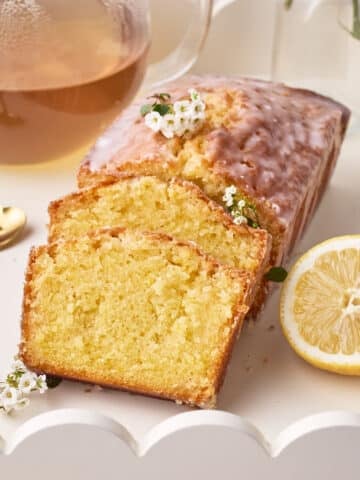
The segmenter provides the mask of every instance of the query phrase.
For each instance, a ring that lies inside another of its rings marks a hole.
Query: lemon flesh
[[[300,356],[315,366],[338,373],[360,375],[360,235],[351,235],[344,237],[336,237],[320,244],[313,248],[309,252],[299,259],[291,271],[282,289],[280,311],[280,319],[284,333],[290,344]]]

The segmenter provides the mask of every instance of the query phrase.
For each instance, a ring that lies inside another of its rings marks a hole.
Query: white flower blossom
[[[155,132],[157,132],[161,130],[163,126],[163,118],[158,112],[154,111],[151,112],[146,114],[145,117],[145,124]]]
[[[161,133],[167,138],[173,138],[175,134],[176,126],[175,115],[171,113],[167,114],[162,117],[162,124]]]
[[[205,104],[201,99],[199,94],[195,89],[189,90],[190,96],[190,100],[187,99],[178,101],[173,104],[166,104],[169,112],[162,116],[159,112],[153,111],[145,115],[145,124],[155,132],[160,132],[167,138],[179,137],[197,130],[202,124],[205,118]]]
[[[173,108],[175,115],[179,114],[183,114],[188,113],[191,105],[191,102],[187,100],[181,100],[183,101],[178,101],[174,103]]]
[[[245,216],[241,215],[237,215],[236,217],[235,215],[233,222],[234,220],[234,223],[238,225],[243,224],[247,224],[248,222],[247,218]]]
[[[241,198],[239,200],[235,198],[237,191],[236,187],[233,184],[225,189],[222,199],[229,211],[229,212],[233,218],[233,222],[238,225],[243,224],[249,224],[256,228],[258,225],[256,218],[256,212],[254,207],[248,203],[245,199]],[[247,216],[247,212],[245,209],[249,210],[253,213],[255,220]]]
[[[189,109],[189,113],[191,116],[202,117],[200,118],[205,118],[205,113],[204,115],[205,110],[205,106],[204,102],[198,100],[198,101],[191,102],[191,104]]]
[[[225,192],[227,192],[232,195],[235,195],[237,192],[237,190],[235,186],[233,185],[230,186],[225,189]]]
[[[186,115],[187,114],[178,114],[176,115],[175,116],[175,122],[174,131],[175,135],[180,137],[181,136],[189,130],[190,130],[191,126],[189,119]]]
[[[18,387],[20,391],[24,394],[28,394],[34,389],[37,387],[37,376],[34,374],[30,372],[26,372],[20,378]]]
[[[11,411],[21,409],[27,406],[30,401],[27,397],[29,394],[36,391],[42,394],[48,389],[45,375],[37,375],[36,373],[29,371],[22,361],[16,358],[10,371],[0,383],[0,411],[4,411],[6,413],[11,413]]]
[[[5,411],[6,412],[10,412],[15,406],[18,402],[19,398],[19,392],[16,388],[8,386],[7,385],[2,391],[0,395],[0,405]]]
[[[174,130],[175,126],[175,115],[171,113],[168,113],[161,118],[163,118],[162,125],[162,129],[170,129]]]
[[[45,375],[41,375],[37,377],[37,379],[36,383],[39,393],[42,394],[48,389],[46,381],[46,377]]]
[[[234,203],[234,193],[236,193],[236,188],[232,186],[225,189],[225,192],[222,198],[222,199],[227,207],[232,207]],[[233,191],[235,188],[235,192]]]
[[[16,358],[12,364],[11,369],[14,371],[18,371],[25,372],[27,370],[25,365],[24,364],[20,359]]]

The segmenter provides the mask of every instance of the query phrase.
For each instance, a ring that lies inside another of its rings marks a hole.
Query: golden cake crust
[[[91,372],[84,372],[80,375],[76,369],[65,368],[60,364],[54,365],[45,360],[40,362],[35,360],[31,352],[31,336],[32,332],[31,317],[31,309],[36,294],[31,286],[34,274],[34,266],[38,257],[43,254],[56,255],[57,251],[77,243],[76,239],[61,241],[45,246],[36,247],[31,250],[25,279],[22,320],[21,327],[22,336],[19,351],[20,357],[29,368],[34,371],[80,381],[93,383],[112,388],[143,394],[149,396],[173,400],[204,408],[213,408],[216,403],[216,396],[222,384],[235,340],[240,331],[245,316],[249,309],[254,283],[248,274],[242,273],[235,269],[220,264],[211,257],[203,253],[197,246],[190,242],[177,241],[170,236],[162,233],[146,232],[137,232],[136,234],[158,242],[170,243],[176,247],[185,247],[195,255],[204,260],[209,271],[220,269],[236,281],[242,284],[242,290],[239,296],[239,300],[234,307],[233,311],[232,322],[233,327],[230,339],[222,356],[216,365],[216,378],[211,392],[207,391],[195,393],[180,389],[171,395],[166,391],[159,389],[152,389],[145,385],[140,384],[129,387],[123,383],[106,378],[106,374],[95,375]],[[90,233],[85,237],[101,242],[104,237],[112,237],[116,238],[127,233],[125,228],[104,228]]]

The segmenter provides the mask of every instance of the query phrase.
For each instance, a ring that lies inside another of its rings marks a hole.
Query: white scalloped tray
[[[219,411],[194,411],[172,403],[108,390],[87,392],[84,385],[68,382],[42,396],[33,396],[30,407],[9,417],[0,414],[0,478],[21,479],[26,475],[30,478],[60,480],[65,478],[94,480],[131,479],[166,480],[235,478],[287,480],[322,479],[359,479],[360,459],[357,446],[360,441],[360,379],[343,377],[319,371],[307,365],[290,350],[278,327],[278,293],[274,293],[259,322],[245,329],[236,347],[219,401]],[[24,208],[28,215],[29,222],[20,242],[0,252],[0,376],[5,372],[17,348],[24,271],[30,246],[46,240],[47,202],[75,188],[74,174],[76,162],[69,160],[62,164],[12,168],[0,166],[0,204],[13,204]],[[252,72],[267,75],[271,58],[272,7],[268,1],[260,16],[257,2],[242,0],[220,14],[210,33],[205,49],[195,71]],[[332,236],[360,232],[360,160],[360,139],[349,138],[346,142],[334,176],[321,206],[294,257],[316,243]],[[156,10],[157,29],[167,25],[162,16],[164,5],[160,0],[152,0],[161,7]],[[237,48],[240,54],[224,55],[225,37],[227,43]]]
[[[314,430],[340,426],[360,426],[360,379],[339,376],[317,370],[306,364],[293,353],[284,339],[278,325],[278,292],[274,293],[258,323],[247,325],[236,347],[219,401],[219,411],[207,412],[195,411],[169,402],[108,390],[86,392],[85,385],[65,381],[56,389],[42,396],[33,395],[30,407],[11,416],[0,415],[0,453],[11,453],[22,441],[38,431],[62,424],[81,424],[92,425],[113,433],[124,440],[136,454],[142,456],[157,442],[175,432],[192,427],[209,425],[233,429],[253,438],[272,456],[276,456],[290,443]],[[28,215],[28,224],[20,242],[0,252],[0,374],[4,374],[17,348],[21,307],[23,277],[30,245],[43,243],[46,239],[47,205],[50,200],[75,188],[75,164],[69,160],[61,165],[45,165],[33,167],[0,167],[0,203],[11,204],[24,208]],[[360,164],[357,153],[360,149],[360,138],[349,137],[346,142],[334,176],[320,208],[297,251],[296,256],[318,242],[338,234],[359,233],[360,211],[359,192]]]

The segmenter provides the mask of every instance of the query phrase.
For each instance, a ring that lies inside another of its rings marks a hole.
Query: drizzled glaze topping
[[[203,77],[190,76],[166,86],[166,90],[177,100],[186,97],[189,88],[196,88],[203,96],[207,104],[207,116],[204,128],[196,135],[203,136],[203,156],[209,168],[228,182],[242,188],[253,197],[267,200],[281,221],[286,225],[292,221],[307,190],[316,186],[317,172],[323,160],[327,158],[335,138],[341,136],[341,117],[347,113],[339,104],[309,92],[289,88],[282,85],[249,79],[231,79],[211,76]],[[83,169],[93,172],[100,170],[109,173],[123,169],[125,165],[155,162],[165,167],[171,163],[178,165],[178,174],[186,177],[183,171],[184,167],[178,160],[168,140],[146,128],[139,116],[139,102],[129,107],[98,141],[83,164]],[[216,98],[226,106],[221,117],[212,113],[211,104]],[[211,96],[211,102],[207,102],[206,95]]]

